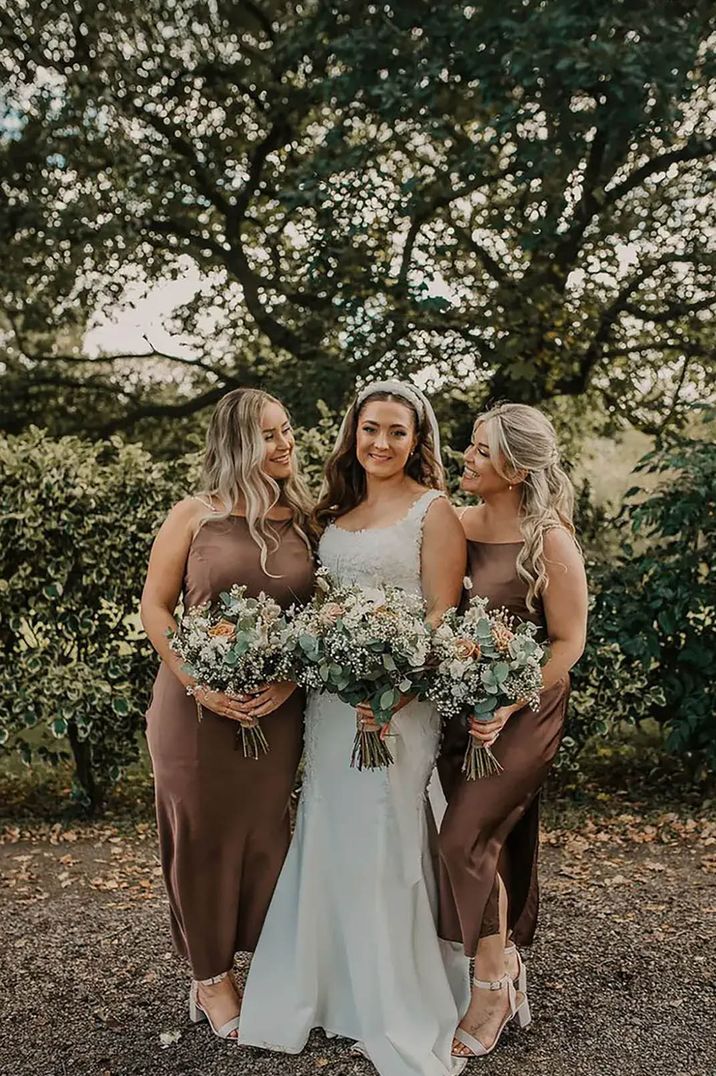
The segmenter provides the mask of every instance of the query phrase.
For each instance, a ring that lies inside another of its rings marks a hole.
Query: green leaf
[[[67,731],[67,722],[62,718],[59,717],[54,719],[51,725],[51,730],[54,737],[59,738],[66,736]]]
[[[398,692],[393,689],[386,689],[380,696],[379,703],[380,709],[386,711],[392,708],[397,702],[399,698]]]

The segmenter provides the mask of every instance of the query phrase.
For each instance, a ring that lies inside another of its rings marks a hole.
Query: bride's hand
[[[373,732],[379,732],[382,738],[390,734],[390,722],[381,725],[376,722],[375,716],[369,703],[362,703],[357,706],[357,726],[360,731]],[[393,716],[397,713],[416,697],[413,695],[406,695],[401,693],[400,699],[392,708]]]
[[[357,715],[356,719],[357,727],[361,732],[380,732],[384,728],[389,726],[380,725],[376,722],[374,713],[369,703],[362,703],[357,706],[356,711]]]

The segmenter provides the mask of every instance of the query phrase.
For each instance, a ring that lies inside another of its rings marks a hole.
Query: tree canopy
[[[39,419],[53,400],[60,431],[80,429],[100,436],[160,418],[196,414],[236,384],[260,384],[281,394],[305,423],[317,419],[317,399],[339,408],[358,377],[387,374],[420,375],[440,386],[444,397],[478,404],[498,396],[538,403],[566,396],[587,404],[607,424],[625,417],[656,434],[706,392],[714,367],[714,112],[713,5],[675,0],[580,0],[366,4],[147,0],[141,4],[20,0],[0,33],[0,59],[4,84],[0,170],[6,200],[0,212],[4,256],[0,268],[4,349],[2,423],[13,431]],[[91,311],[118,302],[139,273],[149,282],[179,273],[189,257],[206,277],[205,287],[177,315],[176,329],[193,339],[196,358],[163,359],[149,344],[146,357],[87,357],[80,342]]]

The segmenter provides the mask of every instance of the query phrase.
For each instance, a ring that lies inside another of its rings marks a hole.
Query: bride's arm
[[[445,498],[435,500],[429,508],[424,521],[421,573],[422,588],[427,608],[427,619],[433,627],[437,626],[448,608],[459,603],[466,571],[467,549],[463,528],[453,507]]]

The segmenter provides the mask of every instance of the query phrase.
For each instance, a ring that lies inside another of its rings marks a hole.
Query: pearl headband
[[[420,391],[408,384],[395,380],[385,380],[371,383],[363,388],[356,396],[355,404],[358,408],[369,396],[380,393],[385,393],[402,397],[412,403],[418,413],[421,423],[425,418],[427,401]]]

